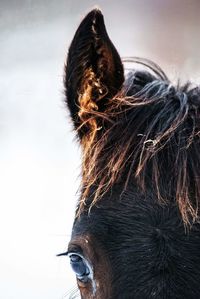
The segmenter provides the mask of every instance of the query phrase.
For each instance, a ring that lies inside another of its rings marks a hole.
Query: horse
[[[87,14],[80,24],[70,45],[64,69],[64,85],[66,102],[82,153],[81,183],[80,194],[75,213],[75,218],[68,250],[60,255],[68,255],[72,269],[75,273],[80,294],[82,299],[195,299],[200,298],[200,232],[199,217],[200,183],[200,87],[189,83],[183,84],[172,84],[162,69],[152,61],[136,57],[121,59],[107,32],[102,12],[96,8]],[[127,73],[123,65],[128,61],[141,66],[142,69],[133,68]]]

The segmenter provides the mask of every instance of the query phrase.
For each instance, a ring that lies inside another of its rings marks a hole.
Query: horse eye
[[[72,269],[75,273],[77,278],[82,282],[86,283],[89,279],[90,272],[89,268],[85,259],[79,255],[75,253],[71,253],[73,254],[69,254],[70,262]]]

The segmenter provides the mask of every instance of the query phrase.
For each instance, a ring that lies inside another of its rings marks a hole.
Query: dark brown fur
[[[200,182],[200,87],[193,87],[190,83],[183,85],[173,85],[162,70],[154,63],[145,59],[129,58],[127,61],[141,65],[143,70],[133,70],[124,76],[123,63],[107,34],[102,14],[99,10],[93,10],[85,18],[79,26],[69,49],[64,78],[66,100],[82,149],[82,178],[81,195],[77,207],[71,240],[68,251],[81,293],[81,298],[104,299],[160,299],[195,299],[200,298],[200,239],[199,216]]]

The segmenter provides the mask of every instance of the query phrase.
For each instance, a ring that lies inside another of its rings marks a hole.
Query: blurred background
[[[180,76],[182,83],[189,79],[198,84],[200,61],[199,49],[200,37],[200,1],[196,0],[131,0],[116,1],[104,0],[91,1],[65,0],[0,0],[0,7],[0,298],[5,299],[53,299],[69,298],[69,293],[75,286],[74,276],[70,269],[67,258],[57,258],[56,254],[66,250],[70,234],[76,201],[78,197],[76,193],[79,185],[80,161],[80,150],[74,136],[68,114],[65,108],[62,83],[63,65],[70,42],[76,29],[84,15],[96,5],[103,10],[108,31],[121,56],[139,56],[149,58],[160,65],[175,83]]]

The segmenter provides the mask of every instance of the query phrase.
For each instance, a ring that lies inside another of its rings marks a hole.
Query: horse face
[[[173,203],[164,206],[160,205],[153,194],[148,194],[142,195],[134,188],[130,186],[123,196],[119,196],[123,186],[113,186],[112,198],[104,196],[100,202],[92,208],[89,214],[86,210],[75,220],[72,233],[71,240],[68,247],[68,254],[70,257],[72,268],[76,274],[77,278],[77,283],[81,293],[81,298],[106,299],[128,299],[133,298],[137,299],[142,298],[149,299],[158,298],[177,299],[186,298],[198,298],[200,294],[199,284],[200,262],[199,247],[200,249],[199,225],[194,225],[189,234],[186,234],[177,206]],[[70,256],[74,254],[80,257],[79,266],[75,267],[76,264]],[[185,286],[186,281],[190,288]],[[85,273],[80,276],[80,272]]]
[[[199,89],[189,89],[188,85],[178,89],[172,86],[163,72],[153,64],[148,68],[153,69],[155,76],[151,73],[138,71],[130,74],[125,79],[122,63],[118,53],[107,34],[102,14],[99,10],[93,10],[85,18],[79,26],[69,49],[64,80],[67,103],[81,146],[83,155],[82,168],[82,184],[81,195],[77,208],[71,239],[67,253],[73,270],[76,274],[78,286],[83,299],[108,299],[195,298],[200,298],[200,243],[198,217],[198,199],[200,195],[199,179],[200,159],[197,148],[199,144]],[[191,222],[195,223],[190,229],[190,233],[186,234],[186,228]],[[190,288],[184,287],[186,281]],[[147,65],[147,61],[143,60],[142,64]]]
[[[85,264],[85,275],[81,278],[77,273],[79,269],[75,271],[77,276],[77,281],[81,294],[81,298],[115,299],[146,298],[161,298],[164,293],[169,295],[168,284],[168,279],[171,274],[169,269],[182,263],[182,257],[179,253],[180,243],[173,244],[174,240],[184,233],[184,229],[180,222],[180,217],[176,217],[178,213],[175,207],[164,209],[150,197],[145,199],[134,190],[129,189],[122,197],[119,197],[122,186],[114,186],[113,190],[112,199],[105,196],[98,205],[93,207],[89,214],[85,211],[75,221],[71,239],[68,249],[68,255],[75,253],[81,257],[80,265]],[[184,298],[180,288],[178,293],[173,293],[172,297],[165,298]],[[173,245],[173,256],[175,263],[171,260],[171,245]],[[172,279],[177,279],[177,286],[179,281],[178,274]],[[176,234],[173,233],[176,226]],[[71,263],[73,269],[73,260]]]

